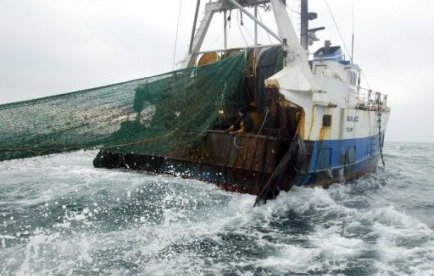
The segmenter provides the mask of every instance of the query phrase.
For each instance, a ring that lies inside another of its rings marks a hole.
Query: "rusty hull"
[[[284,146],[280,144],[276,138],[261,135],[245,134],[232,135],[222,131],[209,131],[201,144],[191,149],[179,149],[171,152],[165,156],[156,156],[136,154],[125,154],[106,151],[100,151],[94,161],[94,167],[115,168],[122,168],[132,170],[140,170],[160,174],[169,174],[187,178],[191,178],[213,183],[225,190],[256,195],[260,193],[263,186],[274,170],[280,158],[279,154]]]

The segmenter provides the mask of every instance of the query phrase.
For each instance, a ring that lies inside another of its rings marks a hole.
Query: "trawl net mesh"
[[[142,154],[161,155],[180,147],[188,147],[200,142],[206,132],[217,118],[219,110],[234,112],[246,103],[242,91],[245,62],[244,54],[239,54],[213,64],[195,68],[188,68],[153,77],[92,89],[22,102],[0,105],[0,160],[28,157],[74,150],[101,148],[128,153],[132,152]]]

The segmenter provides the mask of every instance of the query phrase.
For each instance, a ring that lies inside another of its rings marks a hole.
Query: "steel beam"
[[[280,37],[280,36],[273,32],[273,31],[260,21],[253,15],[248,11],[240,4],[235,0],[226,0],[231,3],[236,7],[242,11],[243,13],[249,17],[256,23],[260,26],[271,35],[280,42],[282,42],[282,40]],[[259,2],[261,1],[256,1]]]
[[[197,22],[199,10],[200,8],[200,1],[202,0],[197,0],[197,2],[196,7],[194,20],[192,30],[190,42],[189,51],[190,55],[192,53],[193,45],[194,38],[196,29]]]

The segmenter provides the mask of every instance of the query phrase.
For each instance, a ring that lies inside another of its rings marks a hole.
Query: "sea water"
[[[377,172],[345,185],[333,185],[330,189],[297,187],[262,206],[253,209],[254,196],[226,192],[203,182],[168,176],[92,168],[92,160],[97,152],[85,151],[21,160],[0,162],[0,275],[327,275],[434,275],[434,144],[388,143],[385,148],[386,169],[379,168]]]

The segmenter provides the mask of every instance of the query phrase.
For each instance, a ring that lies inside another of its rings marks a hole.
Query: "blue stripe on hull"
[[[362,176],[364,174],[374,171],[380,157],[380,143],[379,135],[369,137],[356,139],[337,140],[309,141],[305,143],[311,147],[311,156],[307,171],[300,175],[299,185],[324,185],[328,183],[338,182],[343,179],[347,180]]]

